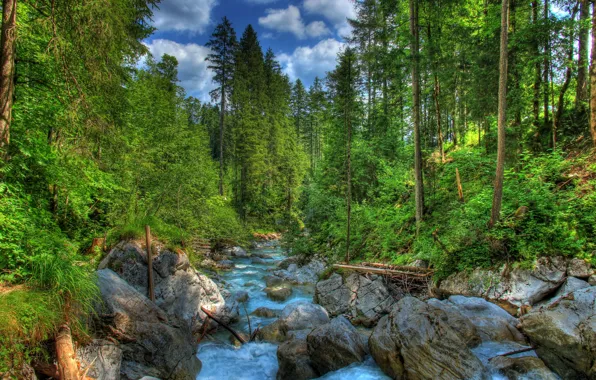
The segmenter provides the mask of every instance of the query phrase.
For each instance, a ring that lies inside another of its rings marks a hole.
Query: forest
[[[150,225],[157,239],[196,258],[196,246],[208,242],[212,247],[247,243],[254,232],[283,232],[283,246],[292,254],[323,255],[333,262],[379,262],[404,266],[418,259],[429,261],[437,279],[459,271],[510,263],[524,267],[540,256],[562,255],[596,261],[596,10],[589,0],[480,1],[424,0],[357,0],[357,17],[348,21],[353,31],[337,60],[336,68],[306,87],[300,79],[290,80],[272,49],[265,50],[253,26],[237,32],[229,19],[217,20],[208,45],[211,52],[207,58],[216,86],[208,103],[187,95],[178,80],[178,61],[172,56],[151,57],[144,42],[155,30],[149,21],[160,0],[112,0],[105,2],[66,0],[3,0],[0,72],[0,358],[0,375],[46,353],[42,345],[65,320],[70,322],[75,337],[84,341],[98,292],[94,274],[104,249],[123,239],[143,237],[145,225]]]

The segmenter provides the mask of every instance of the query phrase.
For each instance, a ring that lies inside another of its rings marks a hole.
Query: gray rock
[[[246,291],[237,291],[234,295],[236,301],[240,303],[247,302],[249,299],[249,293]]]
[[[564,296],[577,290],[587,288],[591,285],[587,282],[574,277],[568,277],[564,284],[560,287],[552,298],[548,303],[556,302],[559,298]]]
[[[190,266],[190,262],[187,255],[182,253],[176,253],[169,251],[163,251],[157,256],[153,260],[153,269],[163,278],[173,275],[177,270],[187,270]]]
[[[588,282],[590,285],[591,286],[596,286],[596,275],[592,275],[588,280]]]
[[[482,339],[476,327],[469,318],[462,314],[456,306],[452,304],[447,300],[441,301],[437,299],[431,299],[426,302],[432,306],[440,309],[445,313],[440,317],[444,322],[458,333],[467,346],[471,348],[475,347],[481,343]]]
[[[218,262],[217,263],[216,267],[219,269],[224,270],[230,270],[234,268],[235,266],[234,262],[230,260],[222,260]]]
[[[267,275],[263,277],[263,279],[265,282],[267,287],[271,287],[275,286],[280,285],[283,283],[283,279],[277,276],[271,275]]]
[[[314,301],[327,309],[331,316],[335,316],[345,314],[349,314],[354,324],[362,324],[369,327],[375,324],[383,315],[388,314],[392,306],[396,301],[390,294],[385,286],[382,278],[378,277],[373,280],[357,274],[352,274],[344,281],[342,277],[338,274],[334,274],[327,280],[318,282],[315,287],[315,292]]]
[[[429,266],[429,265],[428,261],[420,259],[416,259],[411,265],[411,266],[421,268],[428,268]]]
[[[567,276],[575,277],[583,279],[587,279],[594,274],[594,270],[591,267],[590,263],[582,259],[574,258],[569,261],[567,268]]]
[[[306,380],[320,377],[313,367],[308,352],[306,339],[292,339],[280,345],[277,350],[277,356],[279,364],[279,369],[277,375],[277,380],[284,380],[288,379],[297,380]]]
[[[120,340],[123,360],[120,369],[121,379],[138,379],[146,375],[162,378],[168,378],[180,380],[195,379],[201,367],[201,363],[196,356],[196,347],[189,325],[182,323],[172,322],[168,319],[178,319],[174,316],[168,318],[162,310],[109,269],[104,269],[97,272],[98,284],[106,309],[104,314],[113,315],[113,320],[108,322],[118,334]]]
[[[288,334],[293,331],[304,330],[311,330],[318,326],[329,323],[329,317],[326,311],[320,306],[304,301],[298,301],[287,305],[282,311],[278,320],[266,326],[259,330],[258,336],[260,340],[275,342],[283,342],[288,338]]]
[[[99,380],[111,380],[119,378],[122,359],[122,351],[120,347],[107,340],[95,339],[89,344],[83,347],[77,348],[77,357],[81,362],[81,366],[84,368],[91,366],[87,374],[91,378]]]
[[[548,307],[533,311],[521,318],[521,329],[529,338],[533,345],[537,347],[536,352],[543,361],[562,378],[596,378],[596,332],[596,287],[590,287],[574,291]]]
[[[537,260],[534,270],[516,268],[511,270],[506,265],[499,271],[477,269],[470,273],[466,272],[461,272],[450,276],[441,282],[439,289],[444,295],[461,295],[486,298],[501,305],[513,314],[520,314],[522,307],[534,305],[555,291],[564,282],[567,269],[567,260],[560,257],[543,257]]]
[[[262,265],[268,263],[265,260],[258,257],[252,257],[251,259],[251,263],[253,264]]]
[[[342,368],[354,363],[363,361],[366,355],[366,348],[362,341],[358,332],[345,317],[340,316],[333,319],[330,323],[322,325],[316,328],[308,335],[307,340],[308,352],[313,366],[318,373],[322,375]]]
[[[288,269],[289,265],[293,264],[297,264],[300,263],[301,259],[299,257],[295,256],[291,256],[281,261],[277,264],[278,268],[283,269]]]
[[[387,318],[377,325],[369,341],[372,356],[385,373],[395,378],[430,379],[468,379],[480,376],[484,370],[484,366],[466,345],[458,333],[444,322],[442,317],[443,311],[412,297],[405,297],[396,304]]]
[[[283,269],[274,271],[273,274],[281,278],[285,281],[297,284],[315,284],[319,280],[319,276],[325,271],[325,265],[322,261],[316,260],[312,260],[311,262],[299,268],[294,262],[288,265],[287,269]]]
[[[133,242],[128,242],[124,241],[117,244],[100,263],[98,266],[98,270],[107,269],[111,269],[119,275],[130,285],[143,294],[147,294],[147,281],[148,273],[147,266],[146,251],[137,244]],[[155,271],[154,278],[157,278],[157,274]]]
[[[553,372],[548,369],[542,360],[536,357],[528,356],[516,358],[511,357],[499,356],[490,361],[490,367],[495,371],[504,376],[510,380],[524,379],[533,380],[558,380],[559,378]]]
[[[485,341],[513,341],[524,344],[526,340],[516,327],[519,323],[518,320],[503,309],[496,305],[483,299],[475,297],[453,296],[448,298],[448,303],[454,306],[460,313],[468,318],[476,327],[481,337]]]
[[[264,290],[268,297],[273,300],[276,301],[284,301],[289,298],[292,294],[293,291],[292,288],[286,287],[281,287],[277,286],[279,287],[265,288]]]
[[[247,252],[242,247],[236,246],[237,247],[233,247],[228,251],[231,256],[238,257],[247,257],[249,256]]]

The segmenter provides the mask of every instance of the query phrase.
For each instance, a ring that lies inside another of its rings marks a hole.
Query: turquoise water
[[[277,345],[269,343],[249,343],[237,348],[229,343],[229,333],[222,331],[214,335],[212,340],[206,340],[199,345],[198,357],[202,360],[203,367],[197,379],[204,380],[259,380],[276,379],[278,365],[276,353]],[[250,299],[246,303],[246,310],[248,315],[261,306],[281,311],[287,304],[298,301],[313,301],[313,286],[293,286],[293,293],[290,298],[283,302],[270,300],[263,291],[265,284],[263,277],[271,273],[266,270],[275,268],[276,263],[285,258],[281,250],[273,245],[250,251],[266,254],[272,256],[262,264],[253,264],[250,258],[232,258],[236,266],[233,270],[225,272],[221,276],[228,290],[233,293],[239,291],[247,291]],[[388,379],[370,357],[364,363],[357,363],[337,371],[325,375],[320,379],[331,380],[357,380]],[[251,315],[250,319],[253,330],[256,326],[264,326],[274,321],[276,318],[262,318]],[[233,326],[237,331],[249,332],[247,319],[241,306],[241,321]]]

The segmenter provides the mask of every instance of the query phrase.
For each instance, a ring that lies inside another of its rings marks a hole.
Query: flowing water
[[[198,356],[204,365],[197,379],[226,380],[238,379],[247,380],[264,380],[276,378],[278,367],[276,352],[277,345],[269,343],[249,343],[235,348],[229,341],[229,333],[222,331],[213,336],[214,340],[205,340],[200,344]],[[233,258],[236,268],[220,275],[230,292],[247,291],[250,299],[245,304],[248,315],[261,306],[281,311],[288,303],[304,300],[312,302],[314,286],[294,286],[292,296],[284,302],[271,301],[263,291],[265,284],[263,277],[268,274],[267,269],[274,268],[277,263],[285,258],[280,249],[273,246],[267,246],[251,251],[271,255],[263,264],[253,264],[251,258]],[[357,363],[337,371],[326,374],[320,379],[331,380],[349,380],[388,379],[370,357],[362,363]],[[257,326],[266,326],[277,318],[265,318],[250,316],[251,325],[253,329]],[[241,305],[241,321],[232,327],[239,331],[248,332],[249,328],[247,320],[243,315],[245,311]]]

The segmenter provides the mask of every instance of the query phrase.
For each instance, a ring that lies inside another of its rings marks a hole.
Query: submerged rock
[[[330,323],[317,327],[308,335],[307,339],[308,351],[312,365],[320,375],[342,368],[356,362],[363,362],[366,355],[366,348],[362,341],[361,336],[348,320],[341,316],[332,319]]]
[[[196,356],[196,347],[190,327],[183,323],[177,323],[176,317],[172,317],[173,321],[157,306],[111,270],[105,269],[97,271],[98,284],[106,309],[104,314],[113,315],[113,319],[106,322],[112,326],[112,334],[116,334],[116,338],[120,340],[123,359],[120,369],[120,375],[122,379],[138,379],[146,375],[162,378],[168,378],[180,380],[194,380],[201,367],[201,363]]]
[[[278,317],[280,313],[280,311],[271,309],[266,307],[260,307],[258,308],[252,312],[252,315],[265,318],[271,318]]]
[[[345,314],[349,315],[353,323],[368,326],[373,326],[383,315],[388,314],[392,306],[396,301],[391,295],[385,285],[381,277],[377,277],[372,280],[357,274],[352,274],[344,280],[339,274],[333,274],[329,279],[316,283],[314,301],[324,307],[333,316]]]
[[[596,321],[596,286],[573,291],[547,307],[535,310],[521,318],[521,329],[529,338],[532,343],[537,347],[536,351],[539,357],[553,370],[563,378],[596,378]]]
[[[292,294],[293,291],[292,288],[280,286],[276,287],[268,288],[265,288],[265,292],[269,298],[275,301],[284,301],[289,298]]]
[[[279,285],[281,285],[284,281],[283,279],[277,276],[271,275],[267,275],[263,277],[263,279],[265,282],[267,287],[271,287]]]
[[[282,311],[278,320],[266,326],[259,330],[258,336],[260,340],[276,342],[283,342],[288,338],[288,334],[294,331],[305,330],[311,330],[323,324],[329,323],[329,317],[326,311],[320,306],[304,301],[298,301],[287,305]]]
[[[396,304],[389,315],[382,318],[369,340],[372,356],[386,374],[397,379],[405,378],[420,379],[424,378],[435,379],[469,379],[479,376],[484,370],[484,366],[466,345],[466,343],[455,330],[443,321],[444,312],[413,297],[405,297]]]

